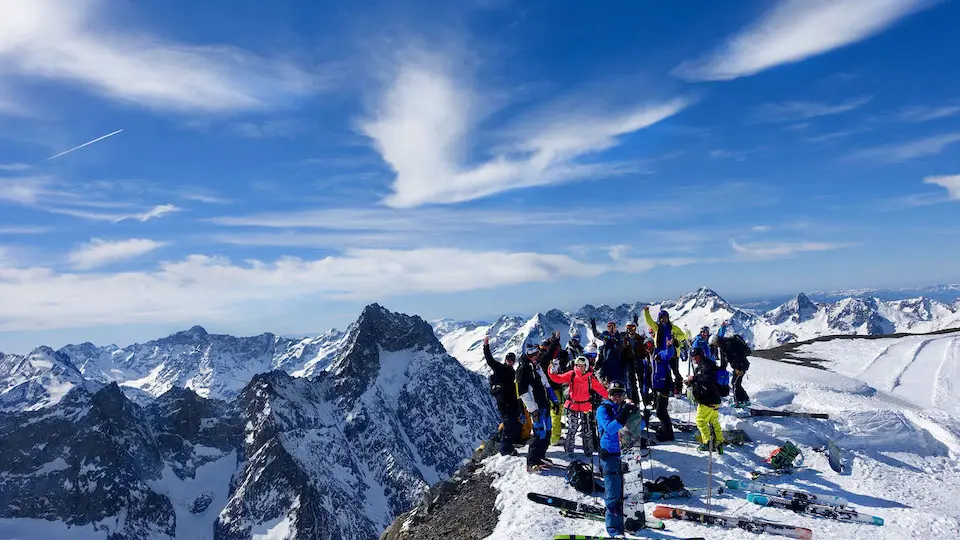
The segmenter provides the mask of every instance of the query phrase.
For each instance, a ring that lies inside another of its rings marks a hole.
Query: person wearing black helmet
[[[597,424],[600,435],[600,443],[599,456],[603,471],[604,485],[605,520],[607,533],[612,536],[620,536],[624,535],[623,494],[623,476],[619,432],[625,425],[630,417],[638,411],[638,406],[625,399],[626,391],[625,385],[619,379],[608,383],[608,396],[597,409]]]
[[[538,472],[553,465],[545,457],[553,429],[550,407],[552,401],[558,401],[540,360],[549,363],[546,359],[552,356],[553,348],[559,348],[559,336],[555,335],[547,351],[541,351],[535,342],[528,342],[525,346],[525,354],[520,358],[516,376],[518,393],[521,401],[530,415],[533,425],[533,440],[530,444],[527,457],[527,472]]]
[[[624,380],[629,398],[635,403],[640,403],[640,393],[639,389],[643,374],[643,360],[646,355],[643,343],[643,336],[637,332],[638,315],[634,314],[632,319],[626,323],[626,332],[622,334],[622,362],[625,380]]]
[[[495,397],[503,426],[501,437],[500,455],[519,455],[513,446],[520,438],[519,401],[515,382],[516,374],[514,366],[516,365],[516,355],[512,352],[507,353],[503,363],[496,362],[492,354],[489,343],[489,337],[485,336],[483,342],[483,352],[486,363],[493,372],[490,376],[491,392]]]
[[[686,379],[686,383],[691,386],[693,395],[698,404],[696,419],[696,423],[699,429],[701,445],[697,449],[701,451],[706,451],[710,449],[711,427],[715,443],[714,449],[722,455],[725,441],[719,421],[719,409],[721,401],[721,394],[718,388],[717,379],[717,366],[713,360],[705,355],[702,348],[696,347],[691,350],[691,360],[696,366],[694,374]]]

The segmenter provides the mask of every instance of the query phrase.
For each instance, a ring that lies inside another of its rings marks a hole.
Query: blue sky
[[[434,2],[46,1],[0,0],[0,348],[11,352],[86,340],[123,345],[200,324],[212,331],[240,334],[317,332],[347,325],[369,301],[425,317],[488,318],[503,313],[672,297],[706,284],[730,299],[845,287],[925,285],[960,280],[960,73],[954,68],[960,49],[960,3],[947,1],[875,0],[604,2],[478,0],[439,6]]]

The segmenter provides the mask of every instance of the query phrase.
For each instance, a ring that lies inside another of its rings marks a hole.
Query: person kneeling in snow
[[[619,432],[625,425],[629,417],[638,411],[637,406],[624,399],[626,389],[622,381],[614,380],[608,385],[608,398],[602,402],[597,411],[597,420],[600,437],[599,457],[602,466],[604,482],[605,522],[608,535],[621,537],[624,533],[623,494],[623,478]]]
[[[719,454],[723,454],[722,446],[725,442],[719,420],[719,409],[721,398],[717,383],[717,367],[712,359],[705,357],[702,349],[698,347],[691,350],[691,358],[696,366],[694,374],[686,379],[686,383],[692,387],[693,395],[698,404],[696,423],[699,429],[701,444],[697,450],[706,451],[710,448],[709,443],[711,438],[710,429],[713,428],[714,433],[715,449]]]
[[[593,448],[593,423],[590,393],[591,388],[604,398],[608,398],[608,392],[599,381],[593,372],[589,370],[588,359],[582,355],[575,358],[573,370],[558,374],[552,368],[548,375],[553,382],[564,385],[569,385],[568,398],[564,405],[566,412],[567,430],[563,445],[568,457],[572,457],[574,452],[575,438],[579,427],[581,433],[581,438],[584,455],[588,458],[592,458]]]

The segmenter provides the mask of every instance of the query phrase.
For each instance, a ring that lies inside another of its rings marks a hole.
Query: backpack
[[[725,369],[718,369],[716,372],[716,379],[717,389],[720,397],[725,397],[729,396],[730,392],[730,387],[729,372]]]
[[[673,475],[669,477],[658,477],[654,482],[644,481],[644,491],[649,492],[659,492],[663,493],[668,492],[680,492],[686,489],[680,476],[676,475]]]
[[[568,465],[565,481],[581,493],[590,494],[598,490],[597,484],[591,467],[581,460],[575,460]]]

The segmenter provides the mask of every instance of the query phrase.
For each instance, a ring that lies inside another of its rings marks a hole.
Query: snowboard
[[[749,491],[755,493],[773,495],[790,499],[800,500],[814,503],[840,507],[848,505],[849,501],[843,497],[812,493],[808,492],[764,484],[750,481],[730,479],[725,481],[725,485],[729,489]]]
[[[629,417],[625,425],[619,432],[621,451],[636,447],[640,447],[641,439],[649,436],[645,429],[643,418],[642,408]]]
[[[864,523],[880,526],[884,525],[884,518],[864,514],[849,508],[838,508],[827,505],[811,503],[796,499],[788,499],[771,495],[751,493],[747,495],[747,500],[759,505],[788,509],[800,513],[805,513],[833,519],[840,521]]]
[[[804,540],[812,540],[812,530],[805,528],[744,517],[715,514],[683,509],[669,506],[657,505],[653,513],[655,517],[663,519],[674,519],[697,522],[729,528],[739,528],[749,532],[774,534]]]
[[[825,413],[815,413],[791,411],[786,411],[767,409],[760,409],[753,407],[748,408],[751,416],[791,417],[824,419],[828,419],[829,415]]]

